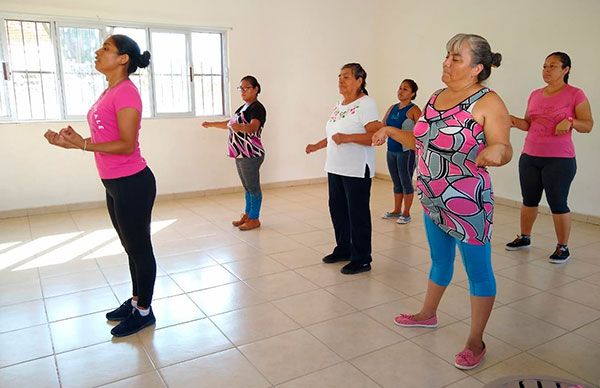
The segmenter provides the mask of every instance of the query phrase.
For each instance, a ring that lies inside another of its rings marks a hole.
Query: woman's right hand
[[[318,150],[316,144],[308,144],[305,149],[305,153],[308,154],[309,154]]]
[[[207,128],[209,128],[211,124],[210,122],[206,121],[205,121],[201,123],[202,127]]]
[[[372,138],[372,144],[373,146],[377,146],[381,145],[385,143],[388,137],[387,131],[386,127],[384,127],[375,132],[375,133]]]

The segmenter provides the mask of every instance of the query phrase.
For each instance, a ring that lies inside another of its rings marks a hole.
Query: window
[[[51,24],[47,22],[12,20],[5,20],[8,60],[5,67],[9,73],[8,94],[9,104],[14,108],[10,115],[18,120],[39,119],[56,119],[60,117],[60,111],[58,95],[56,67],[53,40],[51,34]]]
[[[193,68],[193,73],[195,89],[195,110],[198,115],[223,115],[223,67],[222,56],[220,55],[222,43],[221,38],[221,34],[213,33],[192,33],[192,40]]]
[[[156,54],[153,61],[156,95],[156,110],[158,114],[163,113],[174,113],[191,112],[190,96],[189,89],[190,85],[189,70],[187,54],[187,39],[186,34],[182,33],[168,32],[152,32],[152,44],[153,50]]]
[[[224,115],[227,110],[227,80],[225,66],[225,33],[221,31],[202,31],[175,27],[168,29],[143,26],[113,25],[102,25],[95,22],[60,22],[46,19],[24,20],[17,18],[4,18],[0,14],[0,121],[75,119],[82,118],[107,86],[106,78],[95,69],[95,51],[101,46],[104,39],[111,34],[121,34],[129,36],[138,43],[142,52],[146,50],[151,52],[151,65],[147,68],[138,70],[129,77],[139,89],[143,105],[143,117]]]
[[[65,114],[67,118],[81,116],[85,116],[90,107],[106,87],[105,77],[95,70],[94,64],[95,58],[95,52],[102,44],[103,39],[100,35],[100,30],[96,28],[59,27],[60,54],[62,63],[62,78],[63,82]]]

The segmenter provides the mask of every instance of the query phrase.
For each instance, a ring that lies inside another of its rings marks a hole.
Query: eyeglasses
[[[248,90],[254,88],[250,86],[251,87],[245,87],[239,86],[235,89],[240,92],[244,92]]]

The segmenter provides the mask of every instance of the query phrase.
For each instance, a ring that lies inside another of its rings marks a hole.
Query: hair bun
[[[492,53],[492,58],[491,65],[494,67],[499,67],[501,63],[502,57],[503,56],[499,53]]]
[[[151,54],[147,51],[144,51],[140,56],[138,60],[138,67],[143,68],[147,67],[150,63]]]

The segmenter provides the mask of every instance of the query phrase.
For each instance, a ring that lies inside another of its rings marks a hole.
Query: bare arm
[[[389,137],[402,144],[403,147],[410,149],[415,149],[415,139],[414,135],[412,131],[402,130],[392,126],[385,126],[378,130],[373,136],[372,141],[372,145],[377,146],[384,144]]]
[[[374,134],[372,141],[373,146],[378,146],[384,144],[389,136],[390,137],[403,145],[402,146],[408,149],[415,149],[415,138],[412,131],[406,129],[402,130],[392,126],[384,126]],[[415,104],[407,113],[407,118],[416,123],[420,117],[422,113],[421,109]]]
[[[416,105],[414,105],[407,113],[407,117],[414,121],[416,123],[420,117],[422,113],[421,109]]]
[[[482,167],[491,166],[501,166],[507,164],[512,158],[512,148],[509,137],[511,124],[511,120],[508,111],[501,98],[495,92],[490,92],[483,97],[477,102],[473,111],[473,116],[475,120],[483,126],[487,145],[477,156],[476,161],[477,165]]]
[[[229,121],[225,121],[211,122],[205,121],[201,124],[204,128],[208,128],[210,127],[222,129],[227,129],[227,125]]]
[[[592,131],[593,125],[593,120],[592,116],[591,107],[587,99],[578,105],[577,105],[575,109],[575,117],[573,121],[572,126],[575,130],[581,133],[588,133]]]
[[[383,118],[381,122],[385,125],[386,122],[390,112],[391,112],[392,109],[394,105],[393,105],[389,107]]]
[[[317,151],[326,147],[327,145],[327,138],[322,139],[316,143],[312,144],[308,144],[305,149],[305,152],[308,154]]]
[[[260,128],[261,122],[257,119],[252,119],[250,123],[246,124],[235,123],[231,124],[231,128],[236,132],[253,133],[255,133]]]
[[[354,143],[362,145],[371,146],[373,135],[384,125],[379,121],[372,121],[364,126],[366,133],[364,134],[347,134],[337,133],[332,136],[332,140],[337,144],[350,143]]]
[[[527,113],[526,113],[524,118],[520,118],[513,115],[510,115],[511,127],[514,127],[526,132],[529,130],[530,124],[530,118],[529,118]],[[529,106],[527,106],[526,112],[530,111],[529,110]]]
[[[136,146],[140,113],[136,110],[132,108],[124,108],[117,112],[117,121],[119,132],[119,139],[113,141],[98,143],[92,143],[91,138],[84,138],[79,134],[70,126],[64,128],[60,131],[60,135],[73,144],[78,148],[88,151],[95,152],[99,152],[111,154],[127,155],[133,153]]]

